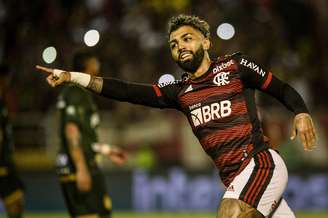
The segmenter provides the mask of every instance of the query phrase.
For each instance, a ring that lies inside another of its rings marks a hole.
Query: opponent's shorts
[[[264,150],[257,153],[243,171],[235,177],[228,187],[223,197],[226,198],[238,199],[254,207],[266,217],[278,217],[277,214],[284,214],[284,216],[279,216],[279,218],[293,218],[295,216],[287,204],[285,200],[282,199],[282,195],[287,185],[288,179],[288,174],[286,166],[283,160],[277,152],[271,149]]]
[[[95,173],[91,173],[92,183],[92,189],[88,192],[80,192],[77,187],[75,174],[70,174],[65,176],[61,175],[59,178],[66,205],[71,217],[85,216],[96,217],[110,217],[112,208],[112,203],[110,198],[106,191],[105,180],[103,175],[99,172]]]
[[[6,204],[10,204],[18,199],[22,199],[23,195],[24,186],[22,181],[21,180],[18,176],[14,167],[10,165],[6,166],[0,165],[0,197],[4,202]]]

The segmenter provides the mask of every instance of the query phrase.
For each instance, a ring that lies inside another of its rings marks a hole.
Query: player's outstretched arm
[[[176,102],[176,98],[178,87],[172,87],[165,89],[166,93],[156,85],[149,84],[135,83],[123,81],[118,79],[110,78],[95,77],[88,74],[83,73],[79,72],[73,72],[56,69],[53,69],[37,65],[36,68],[42,72],[47,73],[47,82],[53,87],[64,84],[69,82],[72,83],[77,84],[95,93],[108,98],[131,103],[136,104],[158,108],[179,108]]]

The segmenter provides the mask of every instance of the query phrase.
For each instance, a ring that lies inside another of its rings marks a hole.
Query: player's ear
[[[209,49],[211,45],[210,39],[208,38],[204,38],[203,41],[203,46],[204,50],[209,50]]]

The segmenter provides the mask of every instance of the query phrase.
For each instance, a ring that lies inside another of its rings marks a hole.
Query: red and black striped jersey
[[[227,186],[232,180],[248,163],[253,154],[261,150],[268,148],[268,138],[264,136],[257,114],[254,92],[255,89],[266,91],[272,81],[272,73],[263,69],[259,65],[238,53],[222,57],[211,63],[211,65],[207,72],[199,78],[195,79],[190,79],[186,74],[182,81],[169,84],[160,84],[153,87],[159,97],[165,102],[167,107],[174,107],[185,114],[195,135],[205,151],[212,159],[219,170],[221,178]]]
[[[253,155],[258,152],[269,147],[268,140],[264,135],[257,114],[254,94],[256,89],[266,92],[276,98],[295,114],[307,111],[304,101],[294,89],[274,76],[270,72],[265,70],[253,61],[239,53],[228,55],[218,58],[212,62],[207,72],[197,79],[190,79],[186,73],[181,80],[167,83],[168,84],[157,84],[151,85],[126,82],[111,78],[104,79],[103,88],[101,95],[114,99],[159,108],[173,108],[183,112],[186,116],[194,133],[200,142],[204,150],[213,160],[220,172],[221,179],[225,185],[228,185],[232,180],[248,163]]]

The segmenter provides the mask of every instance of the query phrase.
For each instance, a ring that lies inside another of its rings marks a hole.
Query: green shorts
[[[64,196],[66,205],[71,216],[73,217],[85,215],[97,215],[101,217],[110,217],[111,213],[112,207],[111,199],[107,193],[106,189],[104,176],[99,172],[95,173],[92,173],[92,189],[88,192],[80,192],[77,187],[75,178],[75,174],[70,174],[65,176],[61,175],[59,177],[60,182],[62,191]]]

